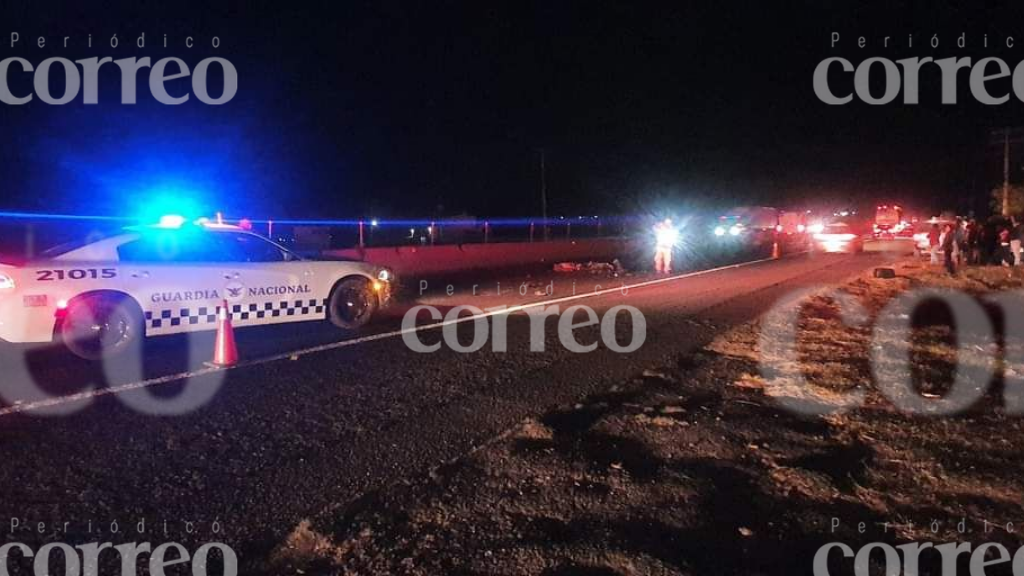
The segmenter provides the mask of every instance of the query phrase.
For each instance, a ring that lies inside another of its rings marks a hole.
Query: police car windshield
[[[87,237],[59,244],[40,252],[40,257],[44,259],[52,259],[72,251],[77,250],[97,241],[104,239],[106,235],[93,234]]]
[[[125,243],[118,248],[119,259],[123,261],[136,262],[241,262],[262,263],[285,262],[300,259],[292,253],[257,235],[235,230],[217,231],[207,231],[200,229],[184,229],[182,230],[153,230],[143,232],[139,238]]]

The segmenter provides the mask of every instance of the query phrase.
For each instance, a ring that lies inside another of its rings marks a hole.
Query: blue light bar
[[[163,215],[156,226],[160,228],[173,229],[179,229],[185,224],[186,218],[179,215]]]

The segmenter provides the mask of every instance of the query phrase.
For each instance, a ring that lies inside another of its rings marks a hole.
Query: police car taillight
[[[15,288],[15,284],[14,279],[9,276],[4,274],[0,274],[0,290],[12,290]]]

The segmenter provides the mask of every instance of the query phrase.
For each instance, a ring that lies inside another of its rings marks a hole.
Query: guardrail
[[[494,267],[496,263],[505,268],[579,260],[609,260],[623,257],[639,247],[637,241],[605,238],[540,242],[508,242],[504,243],[418,246],[356,248],[324,251],[324,257],[362,261],[390,268],[400,275],[446,273]]]

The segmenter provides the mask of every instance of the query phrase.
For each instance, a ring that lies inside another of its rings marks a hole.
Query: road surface
[[[20,541],[225,541],[235,549],[244,566],[257,566],[302,520],[358,506],[360,497],[459,457],[530,416],[609,387],[648,368],[671,363],[729,327],[756,317],[790,290],[835,283],[886,261],[884,254],[798,256],[730,268],[591,296],[599,282],[604,289],[649,282],[650,278],[577,277],[577,298],[558,302],[561,307],[585,303],[603,317],[610,308],[624,304],[638,308],[646,319],[646,342],[636,351],[622,355],[601,344],[594,352],[575,354],[559,344],[555,317],[547,320],[544,352],[530,351],[530,318],[522,312],[508,316],[508,352],[493,352],[489,343],[476,353],[458,353],[445,346],[432,353],[414,353],[398,333],[402,313],[414,304],[430,304],[446,310],[463,303],[482,307],[574,298],[568,278],[560,279],[555,295],[544,294],[549,278],[530,278],[525,296],[519,291],[523,278],[509,278],[516,291],[500,295],[482,285],[474,296],[469,283],[413,296],[374,327],[373,336],[337,344],[337,335],[314,324],[238,335],[247,365],[181,381],[173,378],[118,394],[86,395],[76,402],[58,402],[57,409],[76,410],[69,415],[48,417],[20,409],[7,385],[0,434],[0,519],[17,518],[23,528],[6,537]],[[35,368],[53,395],[80,392],[98,372],[53,353],[42,353]],[[184,389],[216,391],[200,409],[176,416],[154,416],[131,409],[125,401],[151,394],[170,398]],[[196,367],[196,362],[176,358],[171,343],[148,351],[145,376],[164,376]],[[441,341],[442,329],[432,328],[414,333],[425,345]],[[580,343],[599,342],[597,326],[575,331]],[[464,346],[472,340],[473,321],[454,325]],[[116,373],[101,385],[111,390],[136,381]],[[122,532],[142,519],[148,528],[148,539]],[[623,313],[618,331],[626,343],[631,327]],[[122,533],[112,537],[107,530],[116,520]]]

